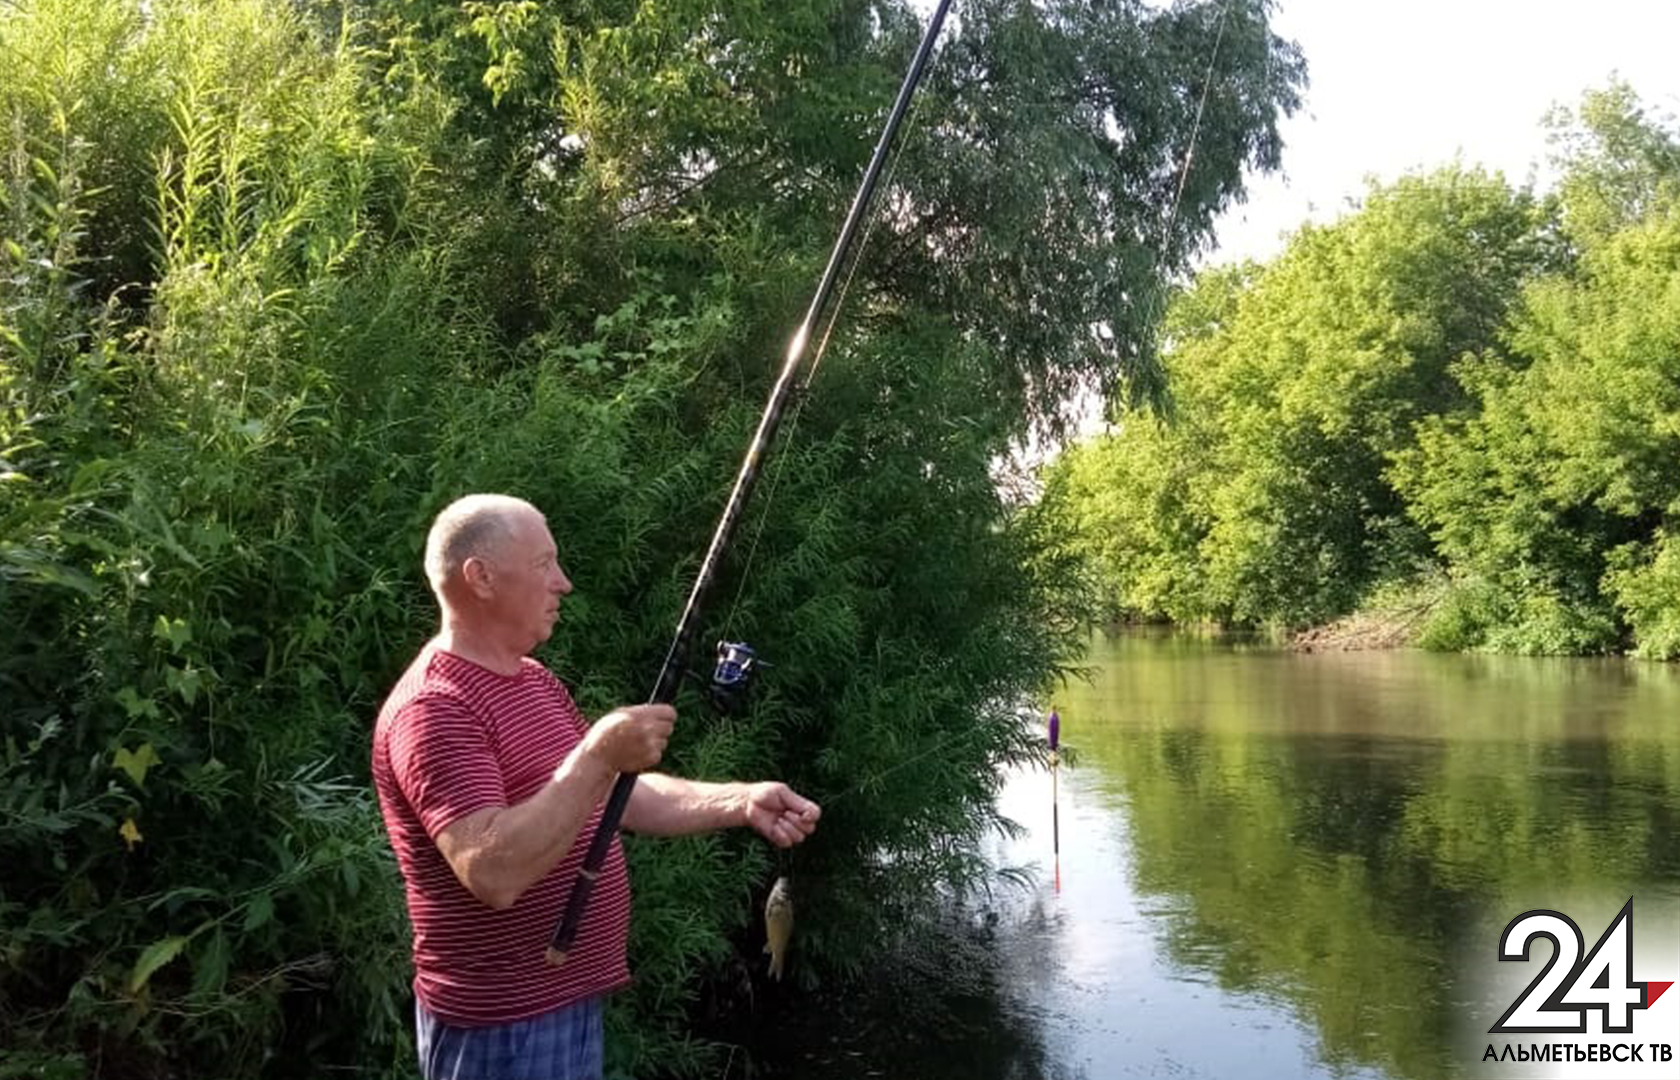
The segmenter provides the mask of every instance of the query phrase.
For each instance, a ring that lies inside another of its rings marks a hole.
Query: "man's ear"
[[[478,556],[470,556],[462,563],[462,577],[471,594],[479,600],[489,600],[493,594],[493,569],[486,560]]]

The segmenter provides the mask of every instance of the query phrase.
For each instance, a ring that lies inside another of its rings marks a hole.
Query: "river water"
[[[919,1003],[902,1003],[890,1037],[839,1042],[843,1055],[782,1048],[770,1075],[956,1077],[995,1080],[1128,1077],[1412,1080],[1485,1075],[1476,1059],[1490,1024],[1536,972],[1495,962],[1500,927],[1536,907],[1570,912],[1590,947],[1631,895],[1640,957],[1680,955],[1680,671],[1637,661],[1448,656],[1411,652],[1305,654],[1180,637],[1131,635],[1091,643],[1090,680],[1055,695],[1072,763],[1009,777],[1001,806],[1026,832],[993,844],[996,865],[1032,868],[1033,885],[1001,893],[986,921],[994,991],[962,1005],[954,1039],[918,1025]],[[1680,974],[1634,970],[1634,978],[1680,979]]]

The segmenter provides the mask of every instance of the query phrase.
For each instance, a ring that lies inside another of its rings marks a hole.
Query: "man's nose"
[[[561,596],[569,595],[573,590],[573,584],[563,570],[558,570],[556,575],[555,590]]]

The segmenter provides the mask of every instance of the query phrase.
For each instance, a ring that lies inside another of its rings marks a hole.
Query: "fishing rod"
[[[872,155],[807,313],[790,341],[786,357],[698,573],[648,703],[671,703],[683,678],[704,605],[775,434],[809,346],[813,328],[827,305],[860,224],[865,216],[890,147],[920,81],[952,0],[940,0],[928,23]],[[621,773],[617,778],[546,953],[548,964],[563,965],[574,943],[591,894],[637,780],[636,773]],[[720,644],[716,682],[735,687],[752,668],[752,650],[735,643]]]

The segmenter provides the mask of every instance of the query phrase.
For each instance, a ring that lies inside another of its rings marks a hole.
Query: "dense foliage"
[[[850,0],[709,3],[242,0],[30,0],[0,14],[0,113],[6,121],[0,299],[0,1024],[4,1075],[287,1075],[407,1069],[407,944],[398,883],[367,786],[367,730],[385,688],[433,627],[418,555],[429,516],[462,492],[499,489],[528,497],[548,513],[577,589],[545,654],[591,712],[644,693],[784,343],[810,290],[918,31],[904,5]],[[803,884],[796,973],[843,976],[935,889],[973,882],[976,838],[993,825],[994,766],[1034,752],[1014,710],[1064,654],[1066,565],[1000,496],[995,464],[1030,431],[1053,431],[1069,387],[1114,389],[1147,373],[1147,297],[1198,248],[1247,167],[1277,163],[1276,114],[1294,106],[1302,62],[1267,31],[1263,5],[973,1],[941,52],[813,392],[773,460],[707,635],[748,637],[776,664],[752,708],[719,718],[686,699],[669,763],[689,776],[780,775],[829,804],[819,838],[781,865],[746,836],[634,844],[636,989],[615,999],[608,1047],[616,1074],[702,1070],[713,1048],[689,1034],[698,990],[755,958],[749,918],[774,868]],[[1194,128],[1195,164],[1176,195]]]
[[[1302,627],[1370,605],[1418,622],[1426,644],[1536,652],[1595,652],[1630,648],[1661,659],[1680,655],[1680,596],[1672,538],[1679,481],[1675,424],[1680,384],[1680,133],[1618,84],[1551,118],[1563,180],[1543,199],[1478,170],[1456,166],[1375,188],[1359,211],[1332,225],[1303,228],[1273,263],[1207,271],[1173,305],[1166,324],[1170,413],[1123,409],[1111,433],[1064,456],[1050,472],[1044,516],[1086,562],[1109,617]]]

